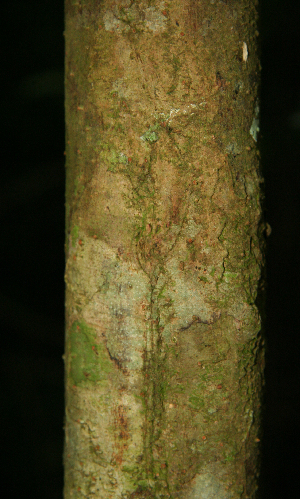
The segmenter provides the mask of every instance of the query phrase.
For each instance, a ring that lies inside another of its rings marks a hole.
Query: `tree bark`
[[[172,1],[150,0],[66,0],[66,120],[67,124],[66,265],[66,398],[65,499],[78,498],[121,499],[145,498],[202,499],[254,498],[257,490],[260,404],[263,366],[263,352],[258,299],[261,279],[263,236],[260,186],[259,155],[257,150],[259,65],[258,61],[257,0],[176,0]]]

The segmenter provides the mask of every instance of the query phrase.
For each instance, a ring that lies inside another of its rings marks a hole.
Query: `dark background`
[[[64,46],[63,35],[63,0],[12,0],[2,5],[1,51],[0,138],[0,243],[1,389],[0,393],[1,429],[2,490],[5,498],[62,499],[63,475],[62,465],[64,396],[63,391],[64,307],[64,128],[63,85]],[[300,496],[300,449],[299,414],[300,406],[299,249],[300,118],[300,0],[261,0],[262,95],[261,110],[261,145],[266,195],[266,219],[273,229],[268,244],[267,353],[264,434],[262,441],[262,499],[295,499]]]

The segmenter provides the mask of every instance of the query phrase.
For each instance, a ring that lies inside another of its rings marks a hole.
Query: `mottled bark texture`
[[[259,155],[257,150],[259,65],[257,46],[257,0],[114,0],[66,0],[67,227],[66,246],[66,404],[65,499],[77,498],[118,499],[148,498],[199,499],[254,498],[257,489],[260,399],[263,364],[260,315],[257,304],[262,263],[262,235]]]

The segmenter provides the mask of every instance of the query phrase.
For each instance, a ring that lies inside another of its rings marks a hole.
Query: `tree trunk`
[[[66,294],[66,404],[65,499],[81,498],[114,499],[146,498],[203,499],[254,498],[257,490],[260,399],[263,365],[260,317],[257,306],[262,260],[263,225],[261,221],[259,156],[257,151],[259,62],[256,0],[140,0],[66,0],[67,233]]]

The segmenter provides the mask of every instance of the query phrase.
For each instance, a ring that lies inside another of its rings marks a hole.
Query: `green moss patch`
[[[71,356],[71,376],[75,384],[77,385],[84,382],[87,383],[96,383],[105,380],[112,369],[111,363],[103,345],[96,342],[96,336],[94,330],[86,325],[85,323],[74,322],[71,328],[70,334]]]

